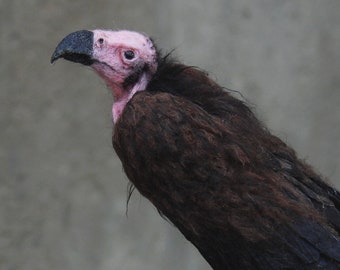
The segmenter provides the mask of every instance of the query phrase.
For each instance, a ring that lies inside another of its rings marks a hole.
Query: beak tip
[[[53,64],[59,59],[64,57],[65,52],[66,53],[64,49],[60,49],[59,46],[58,46],[53,53],[50,59],[50,63]]]
[[[55,62],[58,58],[53,55],[52,56],[50,60],[50,63],[52,64],[56,63]]]

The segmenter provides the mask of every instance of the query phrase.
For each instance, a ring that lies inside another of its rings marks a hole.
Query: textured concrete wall
[[[141,1],[123,0],[73,1],[3,0],[0,3],[1,51],[0,111],[0,269],[50,270],[169,269],[210,269],[194,248],[169,224],[161,219],[152,205],[135,192],[130,204],[128,218],[125,214],[127,178],[122,173],[121,165],[111,148],[111,97],[104,84],[90,69],[61,61],[52,66],[48,62],[53,49],[63,36],[74,30],[101,28],[127,28],[142,31],[151,35],[165,51],[176,48],[175,54],[186,63],[204,68],[225,87],[238,90],[254,105],[260,118],[267,123],[271,130],[290,144],[319,171],[340,188],[339,152],[340,148],[340,76],[340,2],[336,0],[251,0],[187,0],[149,0]]]

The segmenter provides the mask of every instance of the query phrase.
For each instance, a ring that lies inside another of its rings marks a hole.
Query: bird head
[[[90,66],[104,79],[106,83],[112,90],[114,101],[112,112],[114,122],[117,121],[126,104],[133,96],[136,92],[144,90],[157,68],[157,51],[151,39],[144,35],[136,32],[128,31],[94,30],[92,31],[82,30],[67,35],[57,46],[51,58],[51,63],[55,62],[58,58],[63,58],[70,61]]]

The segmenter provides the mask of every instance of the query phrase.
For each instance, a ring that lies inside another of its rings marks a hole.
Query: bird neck
[[[128,102],[137,92],[145,90],[150,80],[149,76],[145,72],[140,78],[138,81],[132,88],[126,89],[121,85],[114,84],[108,85],[112,90],[112,92],[114,99],[114,103],[112,107],[112,112],[113,122],[116,124],[125,107]]]

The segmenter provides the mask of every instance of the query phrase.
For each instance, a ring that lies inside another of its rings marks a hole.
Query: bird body
[[[102,76],[113,91],[114,98],[119,105],[113,106],[114,130],[112,138],[113,146],[121,161],[127,176],[140,193],[150,200],[164,217],[170,220],[199,251],[215,270],[232,269],[340,269],[340,194],[323,180],[313,169],[298,158],[293,150],[264,127],[244,102],[234,97],[200,70],[170,60],[166,57],[161,57],[148,37],[135,39],[136,34],[120,33],[120,42],[112,42],[117,36],[116,32],[95,30],[92,43],[93,51],[90,55],[87,50],[67,47],[68,39],[77,40],[79,33],[63,40],[52,57],[53,61],[60,57],[90,65]],[[119,59],[112,60],[113,66],[101,58],[114,57],[106,55],[105,51],[115,52],[116,46],[125,53],[119,52]],[[96,46],[105,33],[104,38],[111,41],[102,53],[96,52]],[[132,54],[137,58],[133,61],[119,60],[123,57],[130,58]]]

